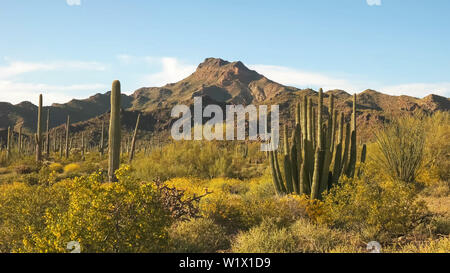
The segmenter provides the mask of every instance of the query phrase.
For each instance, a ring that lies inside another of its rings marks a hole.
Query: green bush
[[[287,253],[296,252],[297,248],[297,243],[295,235],[287,228],[281,228],[270,220],[267,219],[258,226],[253,228],[246,232],[241,232],[235,239],[232,244],[232,252],[237,253]]]
[[[384,171],[393,179],[408,182],[415,182],[417,176],[423,161],[424,156],[425,136],[425,131],[423,125],[423,117],[419,116],[412,117],[406,116],[394,119],[389,123],[382,126],[376,133],[376,145],[379,151],[371,155]]]
[[[172,223],[171,213],[163,204],[158,189],[154,183],[141,183],[131,178],[129,168],[125,166],[116,172],[119,182],[115,183],[102,183],[105,179],[105,175],[101,173],[95,173],[91,175],[69,179],[50,185],[29,186],[25,184],[16,184],[2,185],[0,189],[0,252],[66,252],[67,242],[74,241],[80,242],[82,252],[159,252],[167,250],[167,229]]]
[[[259,253],[321,253],[334,251],[335,252],[358,252],[360,243],[357,236],[351,236],[343,232],[330,229],[328,227],[310,223],[307,219],[300,219],[291,226],[282,226],[278,225],[273,221],[269,219],[265,219],[260,226],[255,227],[246,232],[240,233],[233,242],[232,247],[232,252],[243,253],[255,252]]]
[[[200,218],[196,219],[192,219],[186,222],[182,221],[174,224],[169,231],[169,235],[171,247],[169,251],[177,253],[212,253],[221,250],[225,250],[229,248],[230,243],[227,235],[222,227],[214,223],[211,219],[205,218]]]
[[[437,112],[424,120],[423,125],[426,131],[426,138],[424,154],[424,159],[423,170],[433,170],[438,178],[443,181],[450,181],[450,143],[447,138],[450,134],[450,112]]]
[[[248,164],[239,153],[236,153],[233,145],[225,142],[211,141],[182,141],[165,145],[161,149],[153,150],[149,155],[145,156],[141,153],[134,161],[133,166],[136,170],[136,174],[140,179],[151,180],[159,179],[163,181],[173,178],[180,177],[191,177],[207,179],[222,177],[235,178],[240,178],[244,172],[243,171]]]
[[[424,203],[417,200],[416,188],[404,182],[396,182],[390,181],[379,183],[366,177],[359,179],[344,179],[325,196],[324,201],[324,213],[319,220],[330,225],[330,226],[353,231],[360,233],[364,239],[369,241],[373,240],[384,242],[411,232],[417,225],[426,220],[427,210]]]

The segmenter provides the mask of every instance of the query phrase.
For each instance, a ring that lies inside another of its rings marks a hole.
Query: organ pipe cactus
[[[111,98],[111,111],[110,115],[109,136],[109,166],[108,171],[109,181],[112,182],[118,181],[115,176],[115,171],[119,168],[120,162],[121,140],[120,110],[121,102],[121,89],[119,80],[115,80],[112,85]]]
[[[305,96],[302,102],[296,105],[295,114],[295,124],[292,134],[289,140],[287,126],[283,127],[284,146],[283,158],[284,174],[280,170],[277,151],[268,152],[273,183],[278,194],[303,194],[310,195],[311,199],[322,199],[322,194],[338,182],[342,174],[352,177],[355,173],[356,153],[356,94],[353,98],[353,108],[351,129],[349,123],[345,123],[343,114],[338,115],[334,108],[334,96],[330,93],[329,100],[329,105],[327,110],[323,107],[324,92],[320,88],[318,96],[317,118],[310,98]],[[361,154],[361,161],[365,161],[366,151],[365,145]]]

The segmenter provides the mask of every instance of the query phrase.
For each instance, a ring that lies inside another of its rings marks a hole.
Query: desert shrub
[[[417,200],[417,194],[415,188],[405,182],[399,182],[389,181],[380,183],[364,177],[360,179],[350,179],[344,178],[325,196],[323,212],[319,220],[328,224],[333,227],[341,228],[360,233],[367,240],[375,240],[381,242],[389,241],[393,238],[406,234],[414,229],[417,225],[426,220],[428,213],[424,203]]]
[[[11,172],[8,168],[4,167],[0,168],[0,175],[2,175],[7,174]]]
[[[203,217],[212,219],[218,224],[225,227],[228,233],[234,234],[241,230],[246,230],[254,226],[259,225],[264,217],[271,217],[278,222],[284,224],[289,224],[294,222],[299,218],[309,216],[310,211],[313,215],[314,210],[309,201],[303,197],[289,195],[281,197],[276,196],[273,190],[270,180],[263,177],[246,181],[235,179],[218,178],[210,180],[206,180],[186,178],[175,178],[165,182],[168,185],[185,191],[187,195],[203,195],[206,191],[211,192],[200,201],[200,213]]]
[[[294,252],[309,253],[320,253],[333,251],[336,252],[345,252],[341,249],[346,249],[346,252],[355,252],[360,243],[357,236],[351,236],[341,231],[335,230],[309,222],[308,220],[300,219],[291,225],[283,226],[278,225],[269,218],[263,221],[259,226],[253,228],[246,232],[241,232],[232,243],[232,251],[240,253],[256,252],[257,253],[290,253]]]
[[[64,212],[50,209],[46,211],[45,216],[46,227],[40,235],[33,237],[33,241],[29,243],[28,251],[49,252],[64,252],[67,242],[76,241],[80,243],[83,252],[159,252],[165,249],[167,241],[167,234],[166,229],[171,223],[169,212],[162,207],[156,186],[152,183],[139,183],[131,178],[128,167],[123,167],[116,172],[119,182],[115,183],[101,183],[104,179],[104,174],[96,173],[86,177],[79,177],[69,181],[67,185],[70,197],[68,209]]]
[[[429,240],[424,242],[416,243],[410,243],[406,245],[399,249],[387,249],[386,253],[387,252],[413,253],[450,253],[450,239],[447,235],[447,237],[442,237],[436,240]]]
[[[290,227],[291,231],[295,234],[297,243],[297,252],[308,253],[316,252],[323,253],[332,251],[337,252],[345,247],[346,252],[353,252],[361,244],[361,240],[357,234],[349,234],[338,230],[334,230],[322,225],[314,224],[304,219],[300,219]]]
[[[226,142],[208,141],[182,141],[165,145],[160,149],[154,150],[147,156],[139,155],[134,161],[133,166],[136,170],[136,176],[147,181],[158,179],[163,181],[178,177],[192,177],[206,179],[222,177],[237,178],[241,175],[241,171],[248,165],[243,160],[240,154],[236,154],[232,145]]]
[[[102,183],[105,179],[106,175],[100,172],[91,175],[68,179],[54,184],[29,186],[21,183],[17,183],[0,186],[0,252],[66,252],[67,242],[76,241],[80,243],[83,252],[155,252],[167,250],[167,229],[172,223],[171,212],[164,207],[159,190],[155,183],[141,183],[131,178],[129,167],[125,166],[117,171],[118,183]]]
[[[232,243],[232,252],[237,253],[287,253],[296,252],[297,248],[297,242],[295,236],[291,231],[291,230],[285,227],[280,227],[267,219],[258,226],[253,228],[246,232],[241,232]]]
[[[64,172],[70,174],[68,173],[73,173],[78,171],[79,169],[80,171],[80,165],[75,163],[69,163],[71,164],[67,164],[64,168]]]
[[[425,131],[423,125],[423,117],[417,116],[412,117],[408,116],[403,116],[392,120],[392,122],[384,125],[375,133],[378,152],[372,155],[375,160],[385,171],[393,179],[408,182],[414,182],[420,169],[423,159],[425,140]]]
[[[234,234],[241,230],[247,230],[260,224],[264,218],[269,217],[279,225],[288,225],[303,217],[307,217],[308,205],[310,204],[301,197],[295,196],[289,196],[279,197],[275,196],[265,199],[252,199],[245,196],[227,194],[222,192],[213,194],[204,198],[200,204],[203,215],[212,219],[217,223],[225,227],[228,233]]]
[[[450,181],[450,143],[447,138],[450,134],[450,112],[436,112],[431,116],[426,118],[423,123],[423,126],[426,131],[426,137],[424,153],[424,162],[422,170],[429,172],[429,177],[435,180],[439,179],[443,181]]]
[[[434,233],[441,236],[443,235],[448,236],[450,235],[450,217],[448,216],[443,216],[441,217],[437,216],[432,219],[432,224],[434,228]]]
[[[35,168],[31,167],[33,166],[25,165],[19,165],[14,167],[16,173],[19,174],[29,174],[35,171]]]
[[[3,253],[28,251],[28,243],[34,240],[33,238],[37,236],[45,229],[46,223],[44,216],[48,210],[58,208],[63,211],[67,208],[68,194],[65,189],[57,186],[51,188],[39,185],[34,186],[30,186],[24,183],[14,183],[8,184],[0,185],[0,252]]]
[[[25,174],[20,176],[18,179],[19,182],[22,182],[28,185],[35,185],[39,184],[39,174],[37,173],[28,173],[30,174]]]
[[[205,218],[200,218],[196,219],[192,219],[189,221],[180,221],[176,223],[170,228],[169,233],[171,247],[169,251],[177,253],[211,253],[223,250],[228,249],[230,243],[227,235],[222,227],[214,223],[211,219]]]
[[[440,181],[436,181],[432,184],[425,187],[421,193],[426,196],[436,197],[436,198],[449,196],[450,194],[450,181],[446,182],[439,180]]]
[[[56,163],[52,163],[49,165],[49,169],[52,171],[54,171],[60,173],[64,171],[64,168],[62,164],[60,163],[58,163],[54,162]]]

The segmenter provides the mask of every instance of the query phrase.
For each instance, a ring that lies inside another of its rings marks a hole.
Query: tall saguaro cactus
[[[69,137],[70,131],[70,117],[68,114],[67,118],[66,127],[65,146],[65,157],[67,158],[69,157],[70,145],[70,141]]]
[[[43,141],[42,136],[42,107],[43,101],[42,94],[40,94],[39,97],[38,113],[37,126],[37,131],[35,135],[36,149],[36,162],[38,162],[42,161],[42,145]]]
[[[334,108],[334,96],[329,94],[329,106],[326,113],[323,103],[323,90],[320,88],[318,96],[317,119],[313,108],[311,98],[305,97],[302,103],[298,103],[295,112],[295,126],[289,141],[286,125],[284,129],[284,152],[283,156],[284,176],[279,167],[277,151],[269,152],[270,166],[275,188],[278,194],[300,193],[310,195],[312,199],[321,199],[322,194],[338,182],[340,175],[345,174],[351,177],[355,174],[356,157],[356,94],[353,98],[352,130],[350,133],[350,123],[344,125],[344,117],[342,113],[339,117]],[[367,154],[365,148],[361,157],[363,162]],[[344,130],[345,130],[345,142],[344,139]]]
[[[137,135],[141,114],[139,113],[137,118],[135,130],[133,136],[131,143],[130,153],[129,158],[129,163],[131,163],[134,157],[135,151],[135,147]]]
[[[103,156],[104,152],[104,121],[102,121],[101,134],[99,148],[100,155]]]
[[[49,157],[50,155],[50,136],[49,125],[50,113],[50,109],[48,109],[47,112],[46,129],[46,156]]]
[[[23,139],[22,130],[22,124],[19,128],[18,144],[18,151],[19,157],[22,153],[22,145],[23,141],[22,137]]]
[[[82,160],[85,160],[85,141],[84,132],[82,132],[81,135],[81,152]]]
[[[111,98],[111,111],[110,115],[109,136],[109,166],[108,171],[109,181],[112,182],[118,181],[115,176],[115,171],[119,168],[120,162],[121,135],[120,115],[121,99],[121,88],[120,83],[117,79],[112,83]]]
[[[7,159],[9,159],[11,154],[11,127],[8,127],[7,138],[6,156]]]

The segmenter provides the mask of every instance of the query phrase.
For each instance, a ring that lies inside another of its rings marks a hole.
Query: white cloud
[[[145,76],[144,83],[148,86],[162,86],[169,83],[173,83],[181,80],[185,78],[194,72],[197,66],[181,63],[177,58],[169,57],[158,58],[150,57],[144,57],[145,61],[152,64],[156,64],[162,66],[162,71]]]
[[[0,67],[0,101],[7,101],[13,103],[19,103],[23,101],[30,101],[35,102],[37,95],[41,92],[45,93],[45,104],[48,105],[55,102],[60,103],[66,102],[75,97],[82,98],[82,91],[86,91],[84,94],[85,96],[88,90],[89,95],[108,88],[106,85],[94,83],[95,84],[78,84],[56,85],[41,83],[34,83],[18,81],[16,77],[20,75],[30,73],[42,71],[58,71],[62,70],[69,71],[102,71],[106,70],[106,66],[97,62],[69,61],[41,62],[10,61],[9,58],[4,58],[7,64]]]
[[[349,93],[358,93],[370,88],[391,95],[407,95],[419,98],[422,98],[430,94],[434,94],[449,97],[450,95],[450,82],[430,83],[408,83],[396,85],[386,85],[375,82],[366,82],[340,77],[336,77],[320,73],[309,72],[281,66],[265,65],[249,65],[249,68],[255,70],[259,73],[274,81],[285,85],[294,86],[298,88],[312,88],[317,89],[321,87],[325,90],[340,89],[347,91]]]
[[[81,70],[102,71],[106,70],[106,66],[100,63],[96,62],[69,61],[66,61],[48,62],[49,63],[41,62],[42,63],[36,62],[11,61],[5,66],[0,66],[0,79],[5,79],[22,74],[27,73],[41,71],[48,71],[64,69],[67,70]]]
[[[89,96],[96,93],[100,90],[107,90],[108,86],[103,84],[84,84],[62,85],[53,85],[38,83],[27,83],[4,80],[0,80],[0,101],[6,101],[15,104],[25,101],[30,101],[36,104],[38,99],[38,94],[43,93],[44,95],[44,104],[49,105],[53,103],[64,103],[69,101],[74,98],[81,99],[86,97],[86,92]],[[80,92],[81,91],[87,91],[85,92]]]
[[[381,6],[382,3],[381,0],[366,0],[367,4],[370,6]]]
[[[323,74],[304,71],[282,66],[264,65],[249,65],[250,68],[272,80],[279,83],[300,88],[323,88],[324,90],[337,89],[342,89],[351,92],[360,92],[364,87],[361,83],[351,82],[345,79],[330,76]]]
[[[393,95],[407,95],[419,98],[422,98],[430,94],[434,94],[446,97],[450,97],[450,82],[442,82],[440,83],[413,83],[396,85],[380,87],[379,90],[381,92]]]
[[[81,0],[66,0],[66,3],[70,6],[80,6],[81,4]]]

